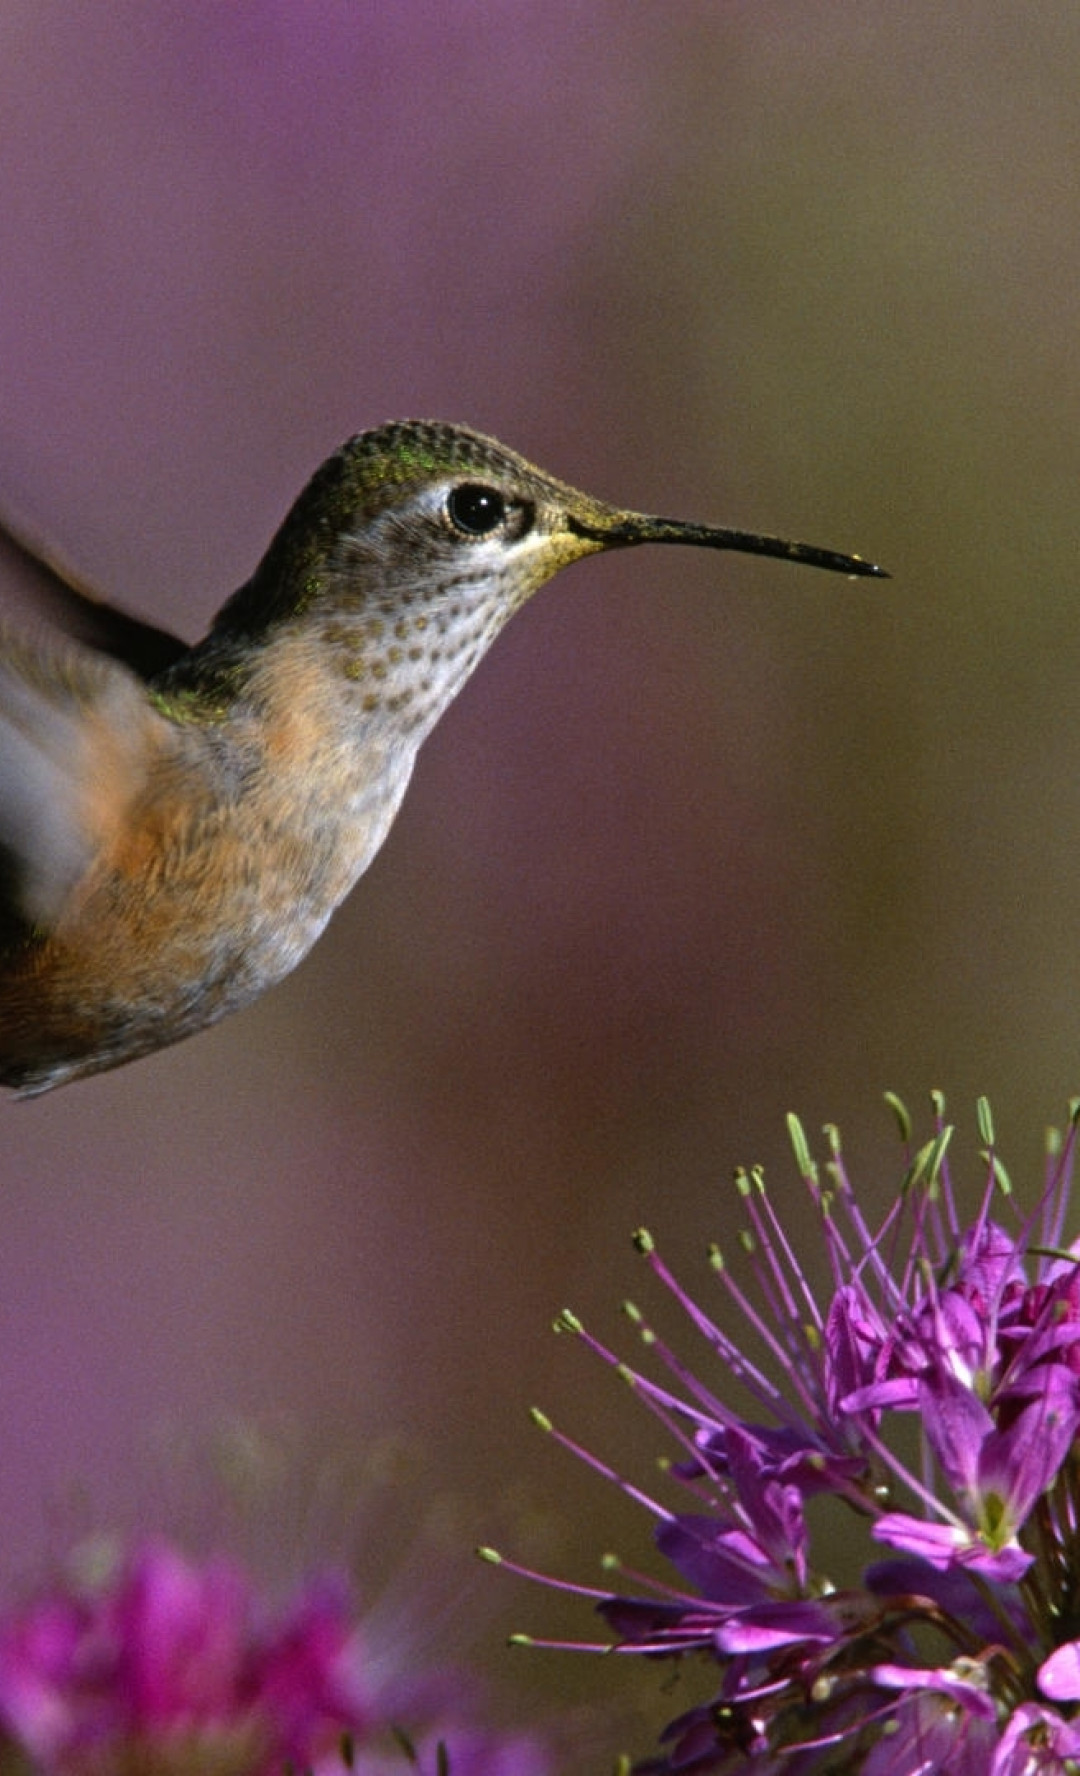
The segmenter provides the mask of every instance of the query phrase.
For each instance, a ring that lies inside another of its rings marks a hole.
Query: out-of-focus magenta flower
[[[768,1198],[760,1170],[736,1176],[749,1224],[742,1239],[754,1286],[744,1289],[715,1248],[711,1264],[740,1326],[727,1332],[682,1289],[643,1232],[636,1245],[754,1407],[738,1411],[629,1307],[647,1348],[669,1371],[664,1383],[624,1363],[568,1313],[559,1321],[620,1373],[676,1440],[681,1456],[670,1472],[692,1496],[691,1509],[632,1486],[536,1414],[539,1424],[654,1514],[657,1545],[677,1573],[671,1585],[640,1577],[620,1590],[562,1586],[592,1598],[620,1653],[702,1657],[713,1670],[712,1694],[665,1729],[660,1752],[635,1768],[668,1776],[752,1770],[763,1776],[912,1776],[1064,1776],[1080,1765],[1080,1243],[1062,1246],[1080,1107],[1064,1140],[1053,1137],[1043,1192],[1027,1218],[1016,1213],[985,1102],[978,1107],[987,1179],[973,1220],[963,1226],[946,1157],[952,1131],[936,1098],[934,1139],[913,1153],[906,1111],[892,1099],[907,1146],[908,1170],[880,1228],[870,1230],[851,1185],[834,1129],[827,1168],[819,1172],[797,1119],[789,1121],[800,1171],[819,1220],[831,1283],[824,1298],[812,1284]],[[832,1495],[834,1540],[828,1552],[808,1505]],[[859,1576],[841,1583],[828,1570],[837,1557]],[[903,1435],[905,1417],[922,1447],[915,1460]],[[835,1541],[836,1512],[850,1520],[840,1544]]]
[[[148,1540],[128,1551],[105,1581],[91,1586],[64,1584],[0,1619],[0,1726],[42,1771],[85,1772],[200,1768],[216,1771],[265,1773],[309,1764],[351,1732],[362,1739],[378,1721],[374,1700],[365,1694],[363,1662],[346,1585],[335,1579],[322,1580],[275,1619],[266,1619],[249,1579],[238,1565],[223,1557],[196,1564],[164,1540]]]
[[[346,1579],[335,1572],[316,1579],[280,1611],[270,1612],[241,1565],[224,1556],[195,1562],[164,1539],[147,1539],[121,1553],[92,1583],[68,1577],[0,1616],[0,1772],[30,1770],[47,1776],[316,1776],[352,1770],[366,1776],[450,1771],[450,1776],[551,1776],[545,1752],[532,1738],[506,1739],[431,1719],[430,1698],[450,1687],[449,1679],[375,1681]],[[423,1715],[419,1723],[401,1720],[396,1710],[412,1696]],[[397,1730],[421,1727],[408,1758]]]

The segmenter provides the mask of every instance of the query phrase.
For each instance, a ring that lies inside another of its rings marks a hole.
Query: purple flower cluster
[[[428,1731],[415,1747],[396,1737],[397,1707],[424,1696],[424,1679],[408,1688],[376,1682],[343,1574],[329,1574],[310,1585],[281,1612],[270,1614],[242,1566],[227,1558],[192,1561],[169,1542],[155,1538],[129,1548],[92,1580],[66,1575],[0,1616],[0,1772],[59,1776],[335,1776],[350,1770],[368,1776],[458,1776],[550,1776],[547,1756],[532,1739],[502,1739],[468,1727]],[[427,1682],[426,1713],[430,1718],[432,1693],[448,1686]]]
[[[973,1220],[961,1222],[946,1157],[951,1133],[936,1098],[934,1139],[913,1154],[906,1111],[892,1099],[908,1148],[908,1171],[881,1225],[871,1231],[849,1181],[835,1129],[827,1165],[819,1172],[797,1119],[789,1119],[796,1157],[820,1226],[829,1277],[828,1291],[814,1290],[756,1170],[736,1175],[748,1226],[741,1240],[753,1283],[744,1288],[716,1249],[711,1264],[740,1328],[726,1332],[683,1291],[643,1232],[635,1243],[753,1406],[748,1417],[729,1406],[630,1308],[649,1350],[668,1370],[666,1385],[622,1363],[569,1313],[559,1321],[619,1371],[677,1441],[682,1453],[672,1471],[691,1502],[673,1510],[618,1477],[540,1418],[543,1427],[643,1502],[656,1518],[656,1543],[678,1576],[670,1585],[635,1576],[625,1592],[588,1590],[621,1653],[703,1656],[713,1673],[710,1698],[672,1721],[642,1772],[760,1771],[762,1776],[860,1772],[872,1776],[1043,1776],[1080,1770],[1080,1244],[1062,1246],[1078,1113],[1064,1140],[1053,1138],[1042,1196],[1030,1216],[1019,1215],[994,1145],[989,1106],[978,1106],[987,1177]]]

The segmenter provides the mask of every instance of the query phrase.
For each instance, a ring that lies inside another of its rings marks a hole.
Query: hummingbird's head
[[[457,616],[467,629],[493,634],[536,590],[563,567],[590,553],[649,542],[689,544],[773,555],[852,574],[881,574],[881,570],[857,558],[777,539],[639,514],[608,505],[550,476],[492,439],[457,424],[400,420],[354,436],[317,470],[279,530],[253,578],[223,609],[218,623],[253,633],[295,617],[400,619]]]
[[[191,656],[204,681],[211,661],[229,685],[259,673],[264,702],[268,682],[298,703],[302,681],[312,687],[308,701],[325,704],[332,684],[349,685],[349,707],[417,745],[469,676],[509,617],[558,570],[591,553],[650,542],[687,544],[770,555],[851,574],[881,574],[881,570],[857,558],[770,537],[659,518],[607,505],[544,473],[504,446],[467,428],[437,422],[402,421],[356,435],[322,465],[297,500],[251,580],[222,608],[207,638]]]
[[[232,628],[238,621],[257,629],[297,617],[396,619],[454,613],[468,626],[499,626],[560,567],[606,546],[600,534],[611,510],[555,480],[499,444],[462,426],[403,420],[356,435],[323,463],[296,501],[253,578],[222,613]],[[571,526],[574,513],[588,524],[585,530]]]
[[[386,719],[413,738],[437,719],[511,615],[561,566],[630,538],[615,535],[625,516],[561,483],[495,442],[461,426],[405,420],[357,435],[322,464],[294,505],[251,580],[223,607],[201,649],[204,660],[243,660],[242,673],[278,669],[264,658],[269,643],[275,662],[284,662],[295,693],[299,671],[352,684],[363,715]]]

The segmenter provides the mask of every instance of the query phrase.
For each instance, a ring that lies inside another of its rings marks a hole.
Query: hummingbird
[[[355,435],[318,468],[281,525],[251,578],[230,597],[194,646],[116,607],[17,527],[0,522],[0,558],[30,574],[48,625],[0,627],[0,1083],[27,1097],[120,1065],[183,1039],[249,1003],[298,964],[383,844],[405,793],[419,748],[512,615],[557,571],[592,553],[650,543],[690,545],[770,556],[850,575],[884,576],[870,561],[792,541],[624,510],[572,489],[495,441],[459,424],[401,420]]]

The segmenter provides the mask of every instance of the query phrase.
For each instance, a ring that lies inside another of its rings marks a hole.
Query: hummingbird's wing
[[[46,931],[94,860],[109,846],[145,779],[146,761],[163,720],[149,703],[140,681],[119,663],[59,639],[47,645],[0,629],[0,947],[31,930]]]
[[[145,681],[155,676],[187,651],[186,644],[173,635],[126,612],[101,597],[23,525],[0,512],[0,575],[25,590],[25,600],[33,614],[79,643],[124,664]]]

